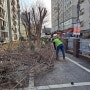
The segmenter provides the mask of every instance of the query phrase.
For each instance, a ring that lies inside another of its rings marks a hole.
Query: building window
[[[81,9],[79,15],[83,15],[84,13],[84,9],[85,8]]]
[[[11,5],[15,5],[15,1],[13,0],[12,0]]]
[[[3,5],[4,1],[2,0],[0,0],[0,5]]]
[[[84,21],[80,21],[80,27],[83,27],[84,25]]]
[[[84,0],[80,0],[80,4],[84,2]]]
[[[15,28],[15,33],[17,33],[17,28]]]
[[[70,0],[70,4],[71,6],[71,2]]]
[[[14,34],[14,40],[17,40],[17,36],[18,35]]]

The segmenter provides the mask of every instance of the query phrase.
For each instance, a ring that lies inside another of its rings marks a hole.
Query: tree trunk
[[[29,27],[28,30],[28,38],[29,46],[30,48],[32,43],[31,42],[30,34],[31,36],[30,29]]]
[[[40,47],[40,43],[41,35],[41,28],[38,24],[37,29],[37,46]]]
[[[40,42],[41,34],[38,34],[37,37],[37,46],[40,47]]]

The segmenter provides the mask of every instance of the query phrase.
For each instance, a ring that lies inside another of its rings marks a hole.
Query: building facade
[[[18,29],[19,25],[18,20],[19,20],[18,16],[19,4],[19,0],[10,0],[10,14],[11,26],[11,30],[12,36],[11,36],[13,41],[20,39],[19,38],[19,34]]]
[[[8,9],[4,6],[6,5],[5,0],[0,0],[0,40],[2,40],[3,39],[4,41],[7,36],[8,38],[8,31],[6,29],[6,17],[5,19],[6,15],[6,10]]]
[[[80,26],[81,32],[83,35],[83,37],[88,37],[89,36],[90,38],[90,0],[80,0],[80,10],[79,14]]]
[[[74,24],[78,23],[77,22],[77,4],[78,0],[51,0],[51,6],[52,20],[52,31],[61,30],[67,30],[73,28],[74,28]]]
[[[19,16],[19,12],[18,12],[20,8],[19,4],[19,0],[0,0],[0,38],[3,38],[5,42],[6,41],[8,41],[11,39],[9,38],[13,38],[11,40],[14,41],[19,39],[19,31],[18,33],[19,25],[19,20],[20,20],[18,16]]]

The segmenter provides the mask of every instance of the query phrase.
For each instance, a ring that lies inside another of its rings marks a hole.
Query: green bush
[[[32,44],[31,44],[30,48],[33,52],[35,50],[35,46]]]
[[[44,41],[47,45],[49,41],[49,38],[45,38]]]
[[[41,42],[41,47],[42,49],[45,45],[45,43],[43,39]]]

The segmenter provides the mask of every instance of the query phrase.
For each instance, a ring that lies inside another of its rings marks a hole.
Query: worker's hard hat
[[[53,35],[54,37],[58,35],[56,34]]]

